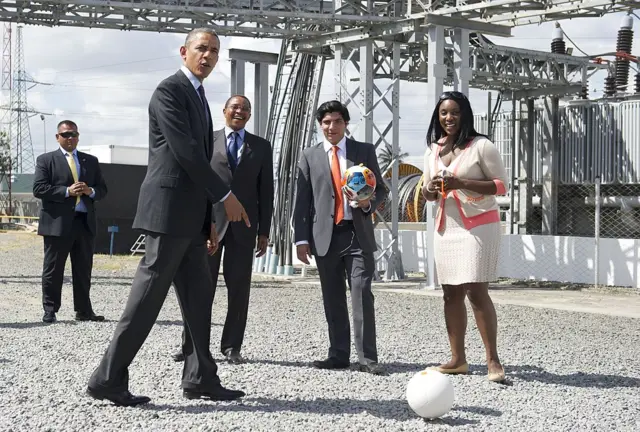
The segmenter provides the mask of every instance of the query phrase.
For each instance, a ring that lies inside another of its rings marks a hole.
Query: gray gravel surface
[[[493,431],[640,431],[640,320],[498,305],[500,353],[510,380],[507,386],[487,382],[482,344],[469,309],[468,358],[473,368],[470,375],[452,377],[456,395],[453,409],[440,420],[426,421],[414,416],[404,398],[406,382],[419,370],[447,359],[449,352],[440,299],[427,296],[381,292],[376,293],[379,353],[391,374],[382,378],[357,371],[319,371],[309,367],[309,362],[326,356],[327,334],[319,288],[286,283],[257,282],[253,285],[250,313],[243,354],[249,362],[238,366],[220,362],[220,376],[225,386],[245,390],[248,396],[241,402],[216,403],[183,399],[180,388],[181,365],[173,362],[170,356],[180,344],[181,322],[175,295],[171,290],[158,321],[130,369],[132,393],[151,396],[153,402],[141,408],[120,408],[84,396],[87,380],[106,347],[126,301],[137,259],[96,256],[91,300],[97,313],[106,315],[108,323],[75,323],[69,279],[67,279],[58,324],[42,324],[40,273],[42,258],[42,240],[30,234],[0,234],[0,430],[27,431],[117,430],[392,431],[488,430]],[[221,281],[213,312],[212,353],[220,360],[218,347],[226,305],[226,292]]]

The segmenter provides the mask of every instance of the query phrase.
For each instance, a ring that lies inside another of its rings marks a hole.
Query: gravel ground
[[[467,345],[472,374],[452,377],[456,398],[453,409],[441,419],[427,422],[413,415],[404,398],[406,382],[419,370],[447,359],[448,348],[440,298],[377,291],[376,298],[379,353],[390,374],[382,377],[351,371],[318,371],[308,366],[310,361],[326,356],[327,336],[319,288],[286,283],[258,282],[253,284],[249,319],[243,353],[248,362],[242,365],[219,364],[223,384],[246,391],[247,397],[241,402],[216,403],[183,399],[179,385],[182,368],[169,357],[180,343],[181,323],[175,294],[171,291],[155,327],[131,367],[131,392],[150,396],[153,402],[141,408],[120,408],[84,396],[87,380],[107,346],[126,300],[137,259],[96,256],[91,300],[97,313],[107,315],[106,323],[75,323],[70,285],[66,284],[58,324],[42,324],[40,276],[43,242],[32,234],[0,234],[0,429],[18,431],[47,430],[152,430],[355,431],[487,430],[496,431],[636,431],[640,429],[640,321],[635,319],[498,305],[500,354],[509,378],[508,386],[487,382],[482,344],[470,312]],[[212,333],[212,353],[219,360],[218,346],[226,305],[226,293],[223,287],[215,300]]]

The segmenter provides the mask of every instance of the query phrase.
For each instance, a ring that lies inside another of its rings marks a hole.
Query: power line
[[[176,59],[175,55],[169,56],[157,57],[148,59],[128,61],[127,62],[111,63],[83,68],[63,70],[59,71],[55,71],[55,75],[60,74],[75,72],[83,71],[101,68],[118,66],[139,63],[144,63],[152,61],[168,59]]]

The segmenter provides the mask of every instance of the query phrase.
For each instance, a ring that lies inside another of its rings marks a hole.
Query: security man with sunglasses
[[[105,197],[107,193],[107,186],[102,176],[98,160],[95,156],[77,151],[79,136],[77,125],[69,120],[63,120],[58,124],[56,138],[60,146],[56,150],[37,156],[33,190],[34,197],[42,200],[38,230],[38,234],[44,238],[44,258],[42,278],[43,304],[44,311],[43,322],[54,323],[61,304],[61,295],[64,272],[67,256],[71,256],[74,309],[76,313],[75,319],[79,321],[103,321],[104,317],[95,314],[90,299],[90,291],[96,224],[94,202]]]

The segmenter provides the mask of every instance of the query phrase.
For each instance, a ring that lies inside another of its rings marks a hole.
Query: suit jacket
[[[177,73],[165,79],[158,85],[151,98],[149,105],[149,157],[146,175],[141,185],[136,215],[133,224],[134,229],[180,237],[193,237],[201,231],[209,232],[211,220],[211,202],[217,202],[229,192],[229,188],[213,170],[210,165],[213,148],[213,134],[212,121],[209,109],[205,108],[197,92],[185,74],[180,69]]]
[[[273,209],[274,193],[272,151],[270,142],[260,137],[245,131],[244,138],[244,145],[239,162],[233,174],[228,162],[227,153],[227,140],[224,128],[214,132],[214,150],[211,165],[214,170],[230,188],[244,207],[250,220],[251,227],[247,227],[244,221],[228,223],[223,203],[213,203],[213,218],[216,223],[216,230],[221,237],[228,229],[233,230],[234,238],[243,245],[254,247],[256,243],[256,235],[262,235],[269,236]]]
[[[295,242],[308,241],[314,255],[323,256],[327,253],[331,240],[334,224],[334,217],[335,199],[329,160],[323,144],[320,143],[303,151],[299,161],[297,181],[296,199],[293,218],[294,222]],[[375,152],[375,148],[372,144],[360,142],[350,139],[346,139],[346,150],[347,168],[361,163],[373,171],[376,177],[376,185],[375,194],[371,201],[371,207],[368,212],[358,208],[352,210],[354,228],[361,247],[364,252],[374,252],[377,248],[375,240],[371,215],[380,203],[384,201],[388,192],[383,181]]]
[[[42,200],[42,206],[39,217],[38,235],[46,236],[66,236],[71,232],[75,211],[76,196],[65,197],[67,188],[75,182],[68,162],[60,149],[56,147],[56,150],[42,154],[37,157],[33,188],[33,193],[35,197]],[[95,236],[96,232],[96,219],[94,203],[107,195],[107,187],[101,172],[98,160],[95,156],[78,151],[77,156],[80,166],[80,173],[78,180],[85,183],[95,191],[94,199],[82,194],[81,199],[87,210],[87,221],[90,232]]]
[[[470,141],[455,160],[455,164],[449,170],[454,175],[460,178],[476,180],[492,180],[496,186],[496,194],[492,195],[484,195],[465,189],[452,190],[446,198],[453,197],[459,210],[465,228],[471,229],[483,224],[500,222],[499,207],[496,199],[496,195],[505,195],[507,191],[506,186],[508,180],[502,158],[496,146],[488,139],[482,136],[477,136]],[[423,176],[426,183],[438,174],[442,174],[439,166],[440,154],[443,144],[434,143],[425,151]],[[438,204],[435,221],[438,232],[444,229],[444,201],[439,194],[437,198]]]

